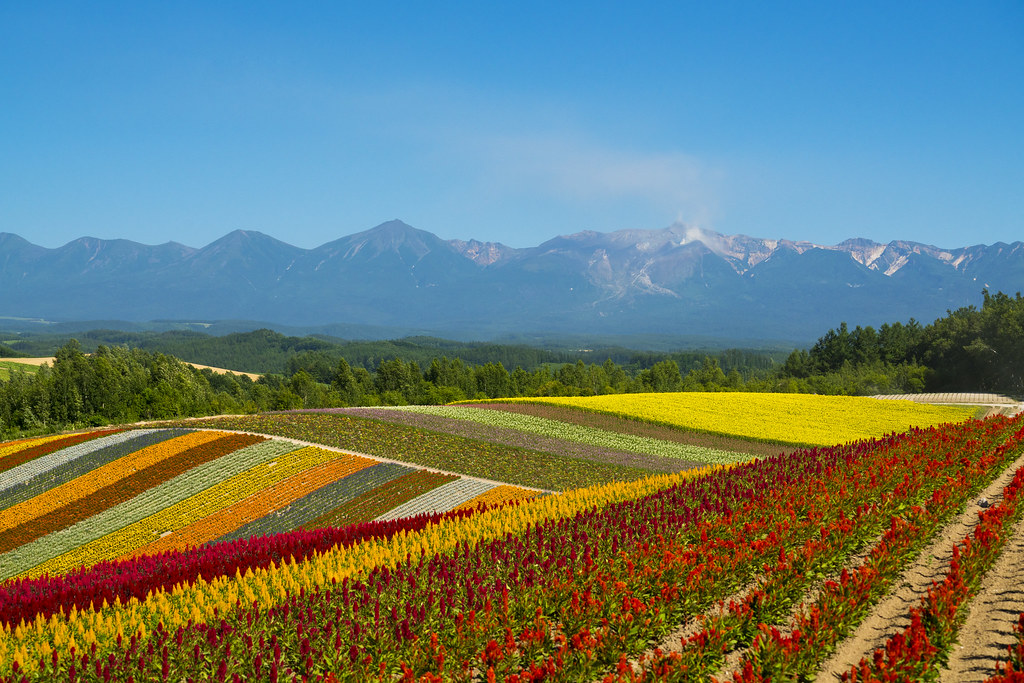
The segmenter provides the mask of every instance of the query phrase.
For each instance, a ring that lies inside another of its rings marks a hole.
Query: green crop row
[[[232,429],[293,438],[437,469],[534,488],[564,490],[615,481],[631,481],[645,478],[651,473],[638,468],[583,460],[521,448],[486,442],[380,421],[330,413],[283,413],[261,415],[213,418],[189,425],[199,424],[218,429]]]
[[[750,455],[667,441],[642,436],[619,433],[562,421],[510,412],[458,406],[407,406],[400,410],[436,415],[523,431],[534,434],[588,444],[595,446],[664,457],[669,457],[708,464],[730,464],[750,460]]]

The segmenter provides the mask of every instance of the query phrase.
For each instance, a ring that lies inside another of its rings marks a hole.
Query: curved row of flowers
[[[27,450],[46,443],[56,441],[65,438],[61,435],[49,435],[51,436],[28,438],[4,443],[0,445],[0,471],[8,469],[13,466],[6,462],[9,455]]]
[[[8,578],[41,568],[35,574],[43,573],[42,565],[49,562],[46,572],[60,573],[91,562],[77,551],[80,548],[158,513],[166,507],[179,503],[221,481],[298,448],[292,444],[273,441],[265,441],[232,452],[215,460],[200,465],[172,479],[154,486],[128,501],[102,511],[86,519],[0,555],[0,577]],[[61,556],[65,559],[59,563],[53,560]],[[215,437],[220,433],[204,432]],[[96,557],[94,562],[108,558]]]
[[[251,466],[232,476],[223,477],[216,473],[195,484],[201,489],[194,494],[170,504],[165,500],[161,501],[157,510],[137,521],[66,552],[34,567],[22,575],[29,576],[64,573],[74,567],[93,564],[125,555],[149,543],[159,536],[171,533],[214,513],[288,477],[339,457],[340,453],[312,447],[293,450]]]
[[[362,495],[371,495],[393,479],[415,471],[413,468],[389,463],[378,463],[360,470],[309,493],[285,508],[277,510],[220,536],[217,540],[228,541],[248,538],[254,536],[266,536],[298,528],[311,528],[334,525],[320,523],[321,517],[332,513]]]
[[[112,433],[117,430],[102,430],[102,431],[45,437],[20,441],[10,445],[4,444],[0,449],[0,472],[5,472],[59,449],[76,445],[86,441]]]
[[[154,430],[140,430],[136,431],[116,431],[107,435],[100,434],[95,438],[76,445],[63,448],[39,457],[7,470],[0,485],[0,509],[4,509],[12,504],[7,502],[9,493],[13,489],[18,489],[48,473],[53,474],[73,462],[80,462],[86,455],[143,435]]]
[[[142,470],[191,448],[214,440],[220,436],[217,432],[192,432],[131,452],[115,461],[91,471],[64,484],[53,488],[0,512],[0,530],[11,529],[29,520],[75,503],[98,490],[119,482],[127,472]]]
[[[88,435],[42,441],[43,446],[62,443],[69,446],[12,468],[20,480],[0,495],[9,504],[0,510],[0,579],[65,573],[79,567],[113,559],[262,534],[278,533],[302,527],[314,528],[329,516],[346,522],[371,520],[457,477],[419,471],[412,467],[376,461],[338,451],[268,440],[264,437],[230,432],[167,429],[142,430],[132,435],[102,433],[91,441],[81,443]],[[446,512],[494,490],[497,484],[473,484],[457,495],[428,498],[414,505],[415,512]],[[9,450],[12,457],[40,446],[40,440],[28,440]],[[512,500],[532,495],[521,489],[504,489]],[[349,515],[345,507],[355,499],[361,499],[357,514]],[[404,476],[403,483],[389,487],[394,480]],[[493,493],[486,501],[500,502]]]
[[[263,440],[261,437],[239,434],[231,434],[193,444],[178,443],[171,447],[175,452],[170,456],[141,469],[131,468],[130,474],[84,495],[63,506],[41,510],[39,515],[26,520],[15,527],[0,532],[0,554],[87,519],[92,516],[130,500],[158,484],[238,449]],[[47,498],[44,493],[32,501]],[[31,501],[24,504],[31,506]]]
[[[137,437],[131,432],[124,432],[68,448],[59,450],[11,470],[12,474],[23,467],[31,467],[40,461],[43,471],[35,473],[30,472],[0,494],[0,510],[5,510],[67,483],[121,458],[133,452],[186,433],[185,430],[143,430]],[[47,462],[51,457],[62,461],[57,463]],[[88,448],[95,443],[97,448]]]
[[[732,640],[739,639],[778,610],[785,611],[807,575],[828,569],[924,502],[968,496],[1020,453],[1024,440],[1023,420],[998,419],[918,430],[877,440],[768,458],[731,468],[586,489],[428,524],[418,531],[328,549],[298,562],[283,562],[209,579],[201,578],[110,606],[39,617],[0,631],[0,670],[15,680],[60,677],[90,680],[141,678],[156,680],[303,677],[356,680],[384,678],[467,680],[475,674],[515,681],[556,678],[585,680],[626,673],[623,662],[642,653],[649,643],[756,578],[762,598],[778,585],[782,603],[748,602],[752,619],[737,608]]]
[[[646,437],[602,430],[562,421],[503,411],[497,411],[461,406],[407,406],[388,410],[395,410],[426,414],[476,422],[487,425],[503,427],[539,435],[583,443],[605,448],[711,464],[732,464],[750,459],[750,455],[667,441]]]
[[[195,547],[204,545],[225,535],[225,529],[236,529],[289,506],[300,498],[329,484],[371,465],[373,461],[356,456],[343,455],[337,458],[290,476],[260,490],[234,504],[228,505],[139,548],[121,557],[154,554],[183,547]]]
[[[546,403],[605,413],[692,430],[784,444],[824,446],[880,436],[914,427],[923,427],[968,419],[974,416],[975,408],[923,404],[906,401],[882,401],[865,397],[739,392],[682,392],[569,397],[496,399],[508,403]]]

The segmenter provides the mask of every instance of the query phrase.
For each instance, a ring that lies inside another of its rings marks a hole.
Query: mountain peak
[[[646,332],[808,338],[844,320],[853,325],[929,316],[976,302],[981,288],[1017,292],[1024,277],[1024,243],[945,250],[911,242],[894,241],[883,245],[864,239],[850,239],[831,247],[807,242],[721,234],[705,228],[678,223],[658,230],[586,231],[559,237],[532,248],[516,249],[477,240],[445,240],[396,219],[307,251],[251,230],[236,230],[198,250],[172,244],[152,248],[129,241],[84,238],[59,249],[36,248],[15,235],[0,235],[0,316],[107,319],[116,314],[131,320],[162,318],[242,318],[294,324],[337,321],[441,331],[457,328],[476,335],[509,330],[637,333]]]
[[[466,241],[455,239],[447,241],[452,248],[465,257],[481,266],[486,266],[504,261],[519,251],[499,242],[484,242],[474,239]]]
[[[331,244],[344,245],[344,250],[350,257],[361,251],[369,254],[378,255],[385,252],[409,249],[419,257],[429,252],[448,245],[433,233],[417,229],[397,219],[388,221],[368,230],[345,237]]]
[[[252,230],[237,229],[228,233],[207,245],[207,249],[213,247],[222,247],[230,245],[236,245],[276,243],[285,244],[274,238],[261,232]]]

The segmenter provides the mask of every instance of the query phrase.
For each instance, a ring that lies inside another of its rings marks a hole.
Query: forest
[[[283,365],[284,372],[267,372],[254,382],[246,376],[195,369],[170,353],[118,344],[97,344],[88,350],[77,340],[66,341],[56,352],[54,362],[33,373],[12,369],[0,383],[0,437],[152,419],[309,408],[373,405],[436,404],[465,399],[674,391],[745,391],[864,395],[934,391],[987,391],[1020,397],[1024,391],[1024,298],[985,292],[982,308],[961,308],[925,327],[915,320],[849,329],[845,323],[821,336],[811,348],[794,350],[780,363],[772,353],[743,350],[665,353],[610,350],[602,362],[586,362],[581,355],[593,358],[594,351],[555,352],[527,347],[467,344],[422,338],[385,342],[354,342],[348,350],[362,349],[345,358],[343,344],[312,338],[288,338],[265,329],[233,338],[255,364],[260,350],[274,350],[262,363]],[[191,333],[169,337],[198,345],[213,338],[213,349],[232,342]],[[25,353],[9,345],[0,347],[0,356]],[[195,362],[210,363],[182,350],[181,355]],[[443,353],[462,350],[469,359]],[[115,333],[107,331],[92,336],[108,338]]]

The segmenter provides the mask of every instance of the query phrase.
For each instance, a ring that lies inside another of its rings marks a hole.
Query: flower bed
[[[683,622],[754,580],[754,595],[782,596],[777,603],[756,599],[746,605],[754,616],[748,619],[738,607],[727,644],[756,636],[758,623],[785,610],[806,585],[799,577],[830,569],[915,506],[931,506],[937,492],[968,496],[1021,451],[1022,420],[994,419],[926,429],[838,447],[810,450],[690,476],[661,477],[550,496],[462,518],[442,519],[413,532],[327,550],[297,563],[283,563],[209,580],[195,580],[126,606],[49,616],[0,633],[0,671],[11,679],[72,675],[91,678],[177,680],[238,676],[253,680],[298,677],[357,680],[434,677],[468,680],[472,676],[513,681],[560,679],[597,680],[609,675],[628,680],[623,664]],[[663,658],[666,669],[651,667],[643,675],[653,678],[671,674],[672,658]],[[706,654],[721,652],[708,632]]]

